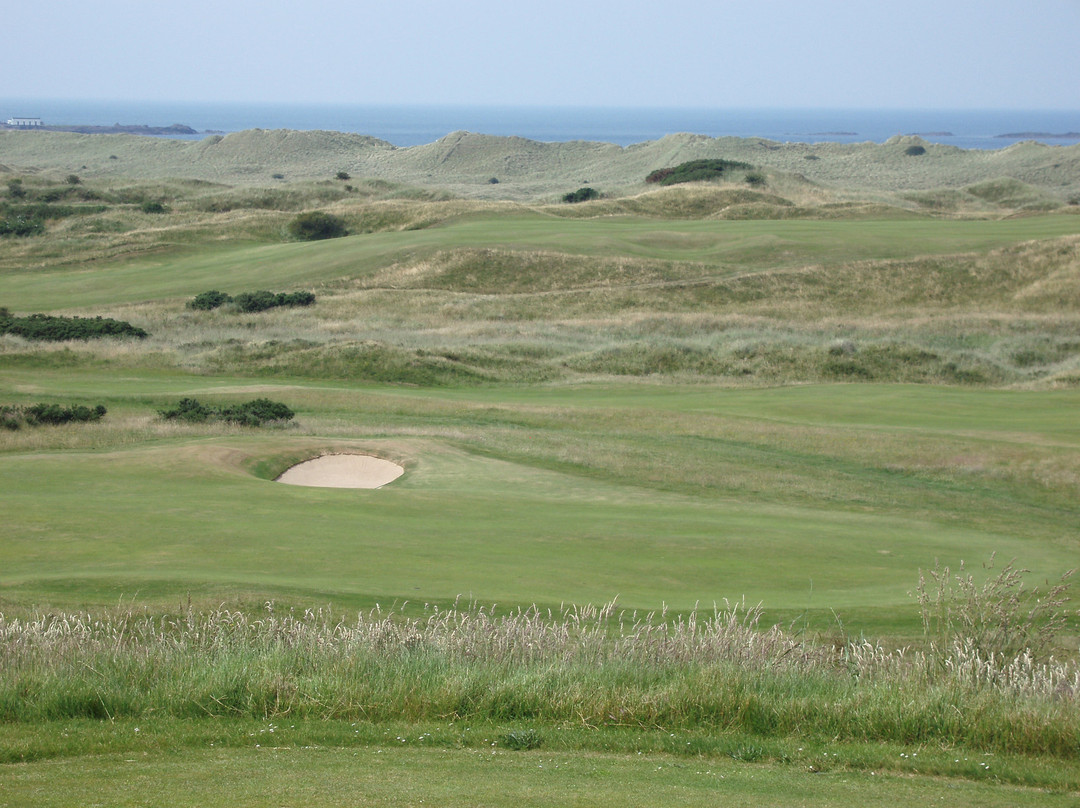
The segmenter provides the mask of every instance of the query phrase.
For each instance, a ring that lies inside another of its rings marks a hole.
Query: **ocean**
[[[144,124],[150,126],[186,125],[200,131],[188,139],[249,129],[331,130],[369,135],[402,147],[430,143],[456,130],[553,142],[580,140],[606,142],[627,146],[681,131],[710,136],[758,137],[781,142],[882,142],[897,134],[917,134],[929,141],[970,149],[999,149],[1021,140],[1033,139],[1058,146],[1080,143],[1080,111],[967,110],[763,109],[464,106],[249,104],[0,99],[0,121],[16,116],[37,117],[52,125],[81,125]]]

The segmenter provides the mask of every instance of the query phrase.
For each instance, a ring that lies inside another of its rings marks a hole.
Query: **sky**
[[[97,0],[93,3],[39,0],[4,4],[4,46],[0,50],[0,97],[27,99],[140,100],[203,102],[677,107],[931,109],[1079,109],[1080,100],[1080,0],[906,0],[892,4],[862,0],[761,0],[731,4],[716,0],[549,0],[524,4],[506,0],[309,0],[305,3],[276,0]]]

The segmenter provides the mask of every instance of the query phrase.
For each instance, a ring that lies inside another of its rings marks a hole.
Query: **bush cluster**
[[[46,192],[42,192],[37,195],[41,201],[31,201],[16,203],[0,202],[0,237],[26,237],[44,233],[47,221],[68,218],[73,216],[99,214],[108,209],[105,205],[70,205],[51,204],[59,197]]]
[[[238,294],[233,300],[234,305],[242,312],[258,312],[277,307],[300,307],[312,305],[315,300],[315,295],[307,291],[300,291],[292,293],[276,293],[263,290]]]
[[[281,422],[290,420],[296,415],[287,405],[262,398],[234,405],[216,406],[207,405],[193,398],[184,398],[172,409],[160,410],[159,414],[167,420],[176,420],[192,423],[203,423],[211,421],[222,421],[247,426],[259,426],[269,422]]]
[[[749,185],[756,188],[765,186],[767,182],[767,177],[765,173],[759,170],[753,170],[747,172],[745,176],[745,182]]]
[[[586,186],[572,192],[565,194],[562,198],[565,203],[577,203],[600,198],[600,193],[594,189]]]
[[[56,404],[39,403],[28,407],[10,406],[0,406],[0,425],[9,430],[19,430],[22,426],[57,425],[75,422],[84,423],[100,420],[108,411],[101,403],[92,408],[81,405],[66,407]]]
[[[277,293],[264,290],[241,293],[234,297],[217,290],[211,290],[199,294],[187,304],[189,308],[199,310],[212,310],[231,303],[238,311],[251,313],[264,311],[276,307],[300,307],[312,305],[315,301],[315,296],[312,292],[304,291],[289,293]]]
[[[34,314],[24,317],[13,316],[4,308],[0,308],[0,334],[12,334],[32,340],[47,341],[86,340],[97,338],[130,336],[141,338],[149,336],[148,332],[127,322],[98,316],[93,318],[54,316],[41,314]]]
[[[210,290],[199,294],[189,302],[186,307],[197,310],[212,310],[232,301],[232,296],[217,290]]]
[[[326,239],[339,237],[347,235],[347,229],[343,221],[334,215],[319,211],[314,211],[301,214],[291,221],[287,229],[292,237],[305,241]]]
[[[45,228],[44,222],[41,218],[21,212],[6,214],[0,218],[0,237],[26,237],[40,234],[44,232]]]
[[[646,183],[664,185],[669,185],[694,181],[705,181],[719,179],[729,170],[750,170],[755,167],[748,163],[723,159],[700,159],[682,163],[677,166],[659,169],[649,174],[645,179]]]

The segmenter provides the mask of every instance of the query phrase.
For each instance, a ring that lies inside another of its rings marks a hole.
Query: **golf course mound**
[[[329,454],[317,457],[292,466],[279,476],[276,481],[282,483],[301,486],[341,488],[376,489],[394,481],[405,472],[402,467],[390,461],[364,454]]]

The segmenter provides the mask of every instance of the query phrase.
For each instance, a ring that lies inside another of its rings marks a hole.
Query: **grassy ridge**
[[[1050,216],[1001,221],[914,220],[689,222],[622,217],[568,221],[516,208],[452,219],[436,229],[378,233],[315,244],[269,244],[191,249],[94,268],[21,269],[0,274],[0,296],[28,307],[85,311],[99,306],[158,335],[137,360],[216,372],[439,384],[528,383],[613,376],[721,379],[727,382],[892,381],[994,385],[1040,381],[1075,384],[1079,346],[1073,335],[1079,295],[1075,238],[1052,238],[1077,232],[1075,216]],[[320,306],[305,314],[243,318],[175,313],[176,300],[219,285],[227,277],[232,291],[261,285],[318,287]]]
[[[452,133],[434,143],[402,149],[361,135],[327,132],[249,131],[191,141],[174,141],[125,135],[93,136],[43,132],[0,132],[0,151],[8,168],[126,179],[174,177],[249,186],[273,184],[272,175],[279,172],[289,181],[333,178],[337,171],[409,184],[435,186],[471,196],[520,199],[554,198],[587,182],[604,190],[643,189],[645,176],[656,170],[697,159],[724,159],[740,161],[784,174],[804,177],[813,184],[871,192],[892,191],[921,193],[931,207],[947,209],[959,199],[983,199],[993,207],[998,199],[1011,196],[1036,209],[1062,204],[1069,195],[1080,191],[1080,147],[1022,143],[998,150],[968,150],[928,143],[916,137],[896,137],[884,144],[772,143],[756,138],[716,138],[679,134],[625,148],[603,143],[548,143],[462,132]],[[912,145],[923,145],[927,153],[915,158],[906,153]]]

